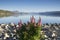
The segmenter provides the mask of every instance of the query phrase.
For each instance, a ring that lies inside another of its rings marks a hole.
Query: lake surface
[[[23,23],[27,23],[27,21],[30,21],[30,17],[33,16],[35,17],[36,21],[37,22],[40,16],[43,24],[46,23],[60,23],[60,17],[52,16],[39,15],[37,14],[38,15],[32,14],[28,14],[26,15],[19,15],[15,16],[3,17],[0,18],[0,24],[3,23],[7,23],[5,24],[10,23],[12,22],[17,24],[20,20],[21,19]]]

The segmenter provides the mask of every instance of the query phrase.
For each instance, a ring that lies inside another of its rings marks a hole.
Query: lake
[[[5,24],[10,23],[12,22],[17,24],[20,20],[21,19],[23,23],[27,23],[27,21],[30,21],[30,17],[33,16],[35,17],[36,21],[37,22],[40,16],[43,24],[46,23],[60,23],[60,17],[56,16],[48,16],[36,14],[28,14],[26,15],[19,15],[15,16],[3,17],[0,18],[0,24],[3,23],[7,23]]]

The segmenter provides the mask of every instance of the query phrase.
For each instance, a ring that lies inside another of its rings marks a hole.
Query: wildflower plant
[[[31,20],[32,21],[27,24],[20,24],[21,26],[17,31],[17,36],[19,40],[40,40],[41,36],[40,32],[41,30],[41,18],[39,18],[38,23],[35,23],[35,19],[32,15]]]

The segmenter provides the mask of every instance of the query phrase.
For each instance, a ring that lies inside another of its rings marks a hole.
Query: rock
[[[11,26],[15,26],[15,24],[14,23],[10,23]]]

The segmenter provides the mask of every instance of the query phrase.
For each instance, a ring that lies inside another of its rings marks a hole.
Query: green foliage
[[[22,25],[22,26],[18,31],[17,29],[17,33],[19,40],[38,40],[43,39],[42,35],[40,33],[41,29],[42,28],[37,25],[35,28],[34,24],[30,23],[30,25],[29,23],[27,27],[27,25]],[[28,29],[27,30],[27,28],[28,28]]]

